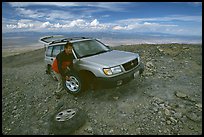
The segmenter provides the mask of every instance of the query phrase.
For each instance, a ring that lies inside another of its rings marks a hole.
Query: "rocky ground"
[[[141,77],[132,81],[127,84],[117,88],[92,90],[87,91],[76,97],[65,92],[62,98],[57,100],[53,94],[57,86],[57,82],[52,79],[49,75],[45,74],[45,69],[43,60],[44,56],[44,50],[42,49],[31,52],[24,53],[19,55],[2,58],[2,133],[10,135],[12,134],[19,135],[37,135],[41,134],[45,135],[50,134],[48,126],[50,115],[58,108],[62,106],[67,107],[78,107],[85,111],[87,115],[87,121],[82,127],[71,134],[78,135],[141,135],[170,135],[174,134],[191,135],[195,135],[202,134],[202,45],[169,44],[159,45],[133,45],[116,47],[113,49],[136,52],[140,54],[141,58],[145,65],[145,70]]]

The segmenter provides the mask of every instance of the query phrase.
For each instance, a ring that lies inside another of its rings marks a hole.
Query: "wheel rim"
[[[70,109],[64,110],[60,112],[55,116],[55,120],[58,121],[66,121],[70,119],[77,113],[78,109],[76,108],[74,109]]]
[[[66,82],[66,86],[71,92],[75,92],[79,90],[79,81],[77,80],[78,79],[73,76],[70,76],[68,81],[67,79]]]

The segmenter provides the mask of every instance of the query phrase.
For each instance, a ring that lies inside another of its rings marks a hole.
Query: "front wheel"
[[[69,80],[65,80],[64,82],[64,86],[66,90],[67,91],[72,94],[75,95],[76,95],[82,92],[83,89],[82,82],[81,78],[75,73],[71,73],[70,75],[69,73]]]

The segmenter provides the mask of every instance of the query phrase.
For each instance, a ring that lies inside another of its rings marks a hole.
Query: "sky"
[[[163,33],[181,35],[187,35],[202,36],[202,2],[2,2],[2,33],[13,32],[27,32],[31,31],[40,32],[98,32],[127,32],[134,33],[132,32],[147,33]]]

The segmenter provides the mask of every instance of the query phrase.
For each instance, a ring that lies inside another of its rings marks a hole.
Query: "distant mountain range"
[[[133,32],[135,33],[129,32],[69,32],[65,33],[61,32],[57,33],[53,32],[44,32],[46,33],[38,32],[15,32],[11,33],[2,33],[2,46],[3,48],[7,48],[27,46],[39,43],[38,41],[40,37],[51,35],[63,35],[66,37],[91,37],[99,39],[103,42],[112,46],[128,44],[139,44],[148,43],[153,44],[174,43],[181,43],[198,44],[202,44],[202,36],[185,36],[169,34],[161,33],[149,33]]]

